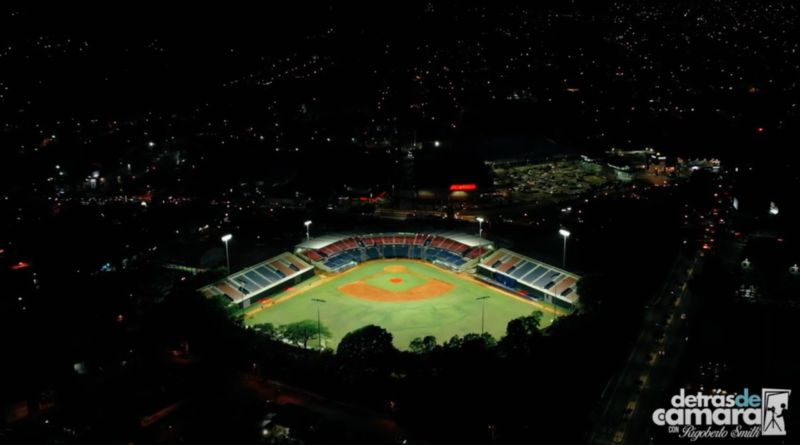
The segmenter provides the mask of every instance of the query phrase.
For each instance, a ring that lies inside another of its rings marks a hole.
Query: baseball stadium
[[[223,297],[243,311],[246,325],[269,323],[278,326],[306,320],[320,322],[331,334],[323,340],[323,346],[335,349],[340,339],[349,332],[370,324],[381,326],[393,334],[396,348],[406,350],[413,339],[432,335],[442,342],[458,335],[487,332],[498,338],[504,336],[508,321],[537,311],[543,311],[542,328],[549,326],[555,318],[572,313],[579,298],[576,287],[579,276],[505,249],[499,249],[486,239],[455,231],[439,231],[428,233],[334,233],[308,240],[296,246],[294,250],[235,273],[200,290],[208,297]],[[315,339],[308,346],[318,347]]]

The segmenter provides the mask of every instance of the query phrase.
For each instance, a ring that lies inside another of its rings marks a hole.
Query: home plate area
[[[386,266],[381,273],[339,287],[340,291],[352,297],[373,301],[386,302],[396,302],[413,301],[433,298],[443,295],[453,289],[455,285],[410,272],[403,266]]]

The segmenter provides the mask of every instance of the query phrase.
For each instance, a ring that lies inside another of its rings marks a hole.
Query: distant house
[[[166,268],[194,273],[198,273],[225,264],[225,252],[223,247],[202,243],[175,243],[159,247],[156,253],[156,260],[159,265]]]

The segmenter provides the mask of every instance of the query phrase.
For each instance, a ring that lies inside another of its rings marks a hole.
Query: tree
[[[520,317],[510,321],[507,326],[506,335],[500,340],[499,345],[501,352],[507,357],[514,357],[518,358],[529,357],[533,354],[542,336],[540,329],[539,329],[543,315],[542,311],[536,310],[529,316]]]
[[[532,315],[520,317],[509,322],[507,326],[507,336],[524,336],[528,337],[533,336],[540,335],[539,329],[543,315],[542,311],[535,311]]]
[[[496,353],[497,340],[489,333],[485,333],[481,334],[471,333],[461,337],[457,335],[454,336],[442,346],[443,351],[451,358],[457,356],[468,360],[483,359]]]
[[[421,354],[430,353],[437,345],[437,339],[433,336],[427,336],[423,338],[416,338],[410,343],[409,347],[410,351],[417,354]]]
[[[276,339],[280,336],[281,332],[278,327],[276,327],[271,323],[259,323],[261,324],[256,324],[252,326],[255,331],[271,339]]]
[[[220,267],[213,268],[209,270],[202,275],[206,282],[215,282],[224,279],[229,273],[226,266],[218,266]]]
[[[341,362],[343,366],[374,372],[385,368],[389,362],[398,352],[394,346],[392,334],[377,325],[368,325],[347,334],[343,337],[338,347],[336,355]]]
[[[613,288],[606,276],[595,274],[583,276],[576,284],[576,288],[578,295],[580,295],[579,303],[583,311],[587,312],[601,309],[603,301],[610,295],[612,295]]]
[[[208,297],[196,291],[182,290],[172,295],[154,312],[154,324],[161,329],[161,335],[174,341],[188,342],[194,352],[200,355],[208,354],[228,357],[242,352],[247,346],[240,341],[247,331],[235,322],[233,307],[228,300],[220,297]]]
[[[320,333],[324,339],[330,337],[330,331],[323,325],[318,324],[318,322],[313,320],[305,320],[282,326],[283,336],[289,340],[295,342],[302,342],[304,348],[307,348],[307,342],[311,339],[317,339],[321,342],[321,339],[318,339]]]

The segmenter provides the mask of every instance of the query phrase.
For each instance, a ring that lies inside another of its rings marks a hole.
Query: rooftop
[[[554,296],[571,304],[575,304],[579,298],[577,291],[577,283],[580,277],[564,270],[546,264],[534,259],[501,248],[478,266],[514,279],[518,282],[540,291],[545,294]]]
[[[288,286],[293,283],[293,280],[297,275],[314,268],[291,253],[284,253],[273,258],[240,271],[199,290],[207,296],[224,296],[233,302],[238,303],[256,296],[268,290],[284,285]]]

